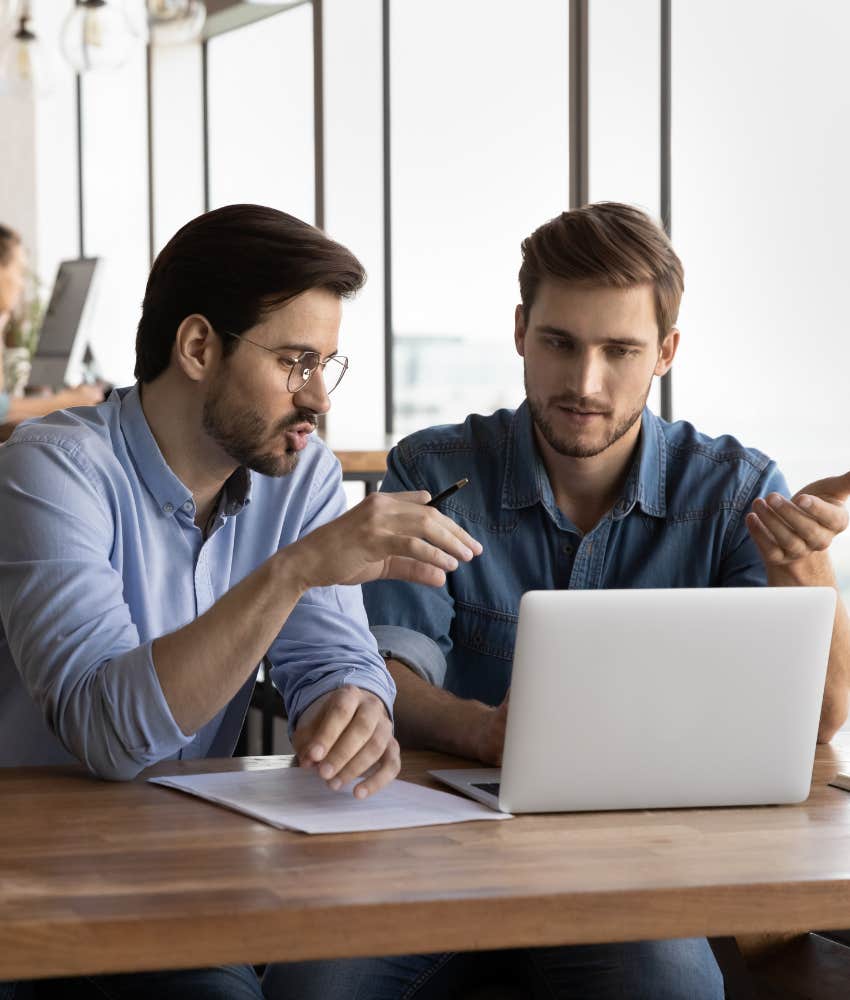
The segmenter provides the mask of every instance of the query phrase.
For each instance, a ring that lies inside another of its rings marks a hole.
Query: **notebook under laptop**
[[[431,771],[439,780],[490,806],[509,812],[540,812],[796,803],[808,797],[836,600],[831,588],[790,587],[528,592],[521,599],[502,770],[489,768]]]

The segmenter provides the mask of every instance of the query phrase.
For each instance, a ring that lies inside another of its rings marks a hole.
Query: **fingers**
[[[786,556],[782,549],[756,513],[751,512],[746,515],[746,524],[765,564],[777,564],[786,561]]]
[[[393,738],[388,745],[377,766],[368,777],[354,788],[354,795],[358,798],[365,798],[380,790],[397,776],[400,770],[400,752],[398,742]]]
[[[372,703],[363,704],[330,748],[319,767],[319,774],[335,791],[367,770],[382,756],[392,735],[392,726],[382,702],[375,698],[379,708]]]
[[[412,558],[400,556],[392,556],[385,562],[383,578],[418,583],[439,588],[446,583],[446,574],[443,569],[420,562]]]
[[[840,476],[824,478],[808,485],[801,493],[810,494],[821,497],[834,503],[842,504],[850,498],[850,471]]]
[[[397,774],[400,767],[400,754],[387,711],[382,701],[375,695],[354,687],[345,687],[326,695],[312,730],[306,733],[305,752],[299,756],[303,766],[316,766],[321,776],[335,792],[362,775],[368,774],[366,780],[358,784],[353,792],[357,798],[364,798],[385,785]],[[294,736],[299,736],[301,720]]]
[[[305,710],[298,722],[295,733],[296,747],[303,767],[325,760],[329,752],[356,713],[360,703],[357,689],[350,687],[343,687],[323,696]]]
[[[356,779],[362,776],[371,777],[381,766],[391,744],[398,745],[392,734],[392,727],[387,719],[387,727],[377,729],[370,740],[346,763],[328,783],[329,787],[334,791],[338,791]],[[353,792],[358,798],[366,795],[357,796],[357,787]]]
[[[454,571],[458,566],[458,560],[451,554],[444,552],[441,548],[422,539],[398,534],[387,536],[383,541],[384,554],[391,558],[395,566],[395,559],[403,559],[408,561],[402,565],[410,569],[410,562],[417,562],[445,572]],[[384,574],[388,575],[389,567],[385,561]]]
[[[476,555],[480,555],[483,550],[483,546],[450,518],[431,508],[427,508],[425,532],[423,536],[459,559],[469,561]]]
[[[847,528],[849,518],[846,508],[842,505],[813,494],[801,493],[792,498],[793,503],[803,510],[805,514],[814,519],[834,534],[838,534]],[[781,514],[781,509],[777,508]]]
[[[370,495],[362,504],[364,515],[371,523],[372,530],[376,531],[382,527],[394,534],[411,538],[425,539],[460,561],[468,561],[483,551],[483,545],[451,519],[436,509],[425,506],[420,499],[429,497],[426,491],[414,494],[406,493],[383,494],[379,493]],[[412,503],[408,498],[419,498]]]
[[[789,559],[799,559],[813,552],[826,550],[846,519],[846,513],[843,509],[824,504],[828,511],[816,510],[826,520],[826,524],[793,502],[777,494],[771,494],[766,498],[758,498],[753,504],[753,512],[768,531],[773,540]],[[811,498],[809,510],[816,509],[817,498]]]

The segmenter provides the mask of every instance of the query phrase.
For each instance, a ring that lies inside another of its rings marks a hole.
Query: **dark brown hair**
[[[642,284],[652,284],[660,342],[664,339],[675,324],[684,287],[683,267],[664,231],[643,212],[629,205],[613,202],[602,202],[565,212],[541,226],[522,242],[522,263],[519,273],[520,292],[526,323],[541,280],[548,278],[594,286],[627,288]]]
[[[365,271],[353,253],[314,227],[285,213],[267,207],[243,204],[227,206],[201,215],[180,229],[158,255],[150,272],[137,331],[135,376],[142,382],[151,382],[168,367],[177,330],[184,318],[196,313],[204,316],[223,339],[223,353],[226,357],[239,343],[224,333],[239,334],[260,322],[264,316],[290,298],[308,289],[325,288],[342,297],[352,296],[365,281]]]
[[[5,264],[8,260],[13,248],[21,243],[21,237],[16,231],[4,225],[0,224],[0,264]]]

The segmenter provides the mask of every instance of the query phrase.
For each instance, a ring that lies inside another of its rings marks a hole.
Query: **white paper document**
[[[182,776],[151,778],[150,782],[183,791],[245,814],[276,827],[311,833],[334,833],[394,829],[478,820],[499,820],[512,818],[509,814],[496,812],[476,802],[407,782],[396,780],[365,800],[354,799],[351,786],[336,792],[331,791],[315,770],[283,767],[253,771],[231,771]]]

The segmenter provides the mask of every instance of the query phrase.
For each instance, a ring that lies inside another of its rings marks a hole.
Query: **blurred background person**
[[[0,440],[6,440],[17,424],[28,418],[42,416],[55,410],[75,406],[96,404],[104,399],[102,389],[96,385],[82,385],[40,395],[19,397],[10,395],[7,389],[3,363],[4,351],[0,349]],[[24,297],[27,268],[26,253],[19,234],[10,228],[0,224],[0,341],[5,347],[5,335],[12,317],[20,307]]]

